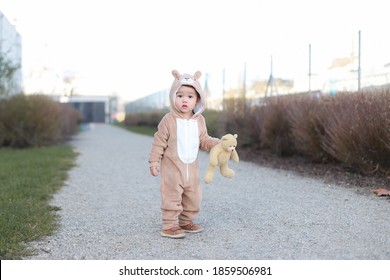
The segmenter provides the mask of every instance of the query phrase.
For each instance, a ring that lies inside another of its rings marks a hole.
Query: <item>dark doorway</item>
[[[82,114],[84,123],[99,122],[105,122],[105,103],[103,102],[70,102],[67,104],[72,107],[79,111]]]

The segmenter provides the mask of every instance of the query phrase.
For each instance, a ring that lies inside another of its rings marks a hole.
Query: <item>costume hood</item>
[[[171,87],[169,97],[172,110],[177,114],[181,116],[181,112],[177,109],[175,105],[175,101],[176,93],[182,85],[192,86],[200,95],[200,99],[198,103],[194,109],[194,115],[198,115],[202,113],[205,109],[206,105],[206,97],[199,81],[201,75],[201,71],[196,71],[195,75],[191,75],[186,73],[182,75],[176,70],[173,70],[172,73],[175,79],[174,80]]]

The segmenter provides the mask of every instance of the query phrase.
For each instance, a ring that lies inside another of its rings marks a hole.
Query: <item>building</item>
[[[115,96],[93,96],[85,95],[63,96],[56,96],[52,95],[53,99],[62,103],[65,103],[79,111],[83,117],[82,122],[87,123],[113,123],[118,119],[117,115],[119,110],[118,107],[118,98]]]
[[[130,102],[125,105],[125,112],[127,113],[144,112],[159,110],[169,109],[170,104],[169,101],[169,89],[165,89],[154,93],[144,97],[138,99],[134,101]]]
[[[5,90],[7,95],[11,95],[21,93],[22,91],[22,47],[21,36],[17,31],[14,25],[13,26],[0,10],[0,55],[13,67],[18,67],[14,74],[11,80],[7,81],[2,81],[5,86]]]
[[[333,61],[326,73],[325,82],[322,92],[333,94],[339,92],[355,92],[359,90],[358,87],[358,57],[352,53],[350,57],[338,58]],[[361,89],[377,87],[388,87],[390,84],[390,63],[385,64],[373,67],[371,69],[363,68],[361,70],[360,85]]]

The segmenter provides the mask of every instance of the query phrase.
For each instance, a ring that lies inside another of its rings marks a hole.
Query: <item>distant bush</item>
[[[373,173],[377,171],[390,173],[390,94],[389,90],[382,91],[357,93],[351,94],[342,94],[335,96],[327,107],[327,120],[324,140],[323,145],[324,150],[330,154],[339,161],[344,162],[361,172],[366,173]]]
[[[238,134],[239,141],[239,147],[244,147],[251,148],[260,146],[260,140],[258,139],[259,133],[259,125],[260,125],[257,121],[256,114],[251,107],[247,106],[242,99],[229,99],[225,101],[224,106],[225,110],[219,113],[219,116],[217,132],[217,136],[220,137],[228,133],[233,134]],[[211,121],[205,116],[207,124]]]
[[[166,113],[166,111],[154,111],[156,112],[151,112],[131,113],[127,113],[125,116],[124,125],[127,126],[146,126],[157,127],[162,118]]]
[[[0,147],[15,147],[19,148],[43,146],[51,145],[60,143],[68,139],[76,130],[77,125],[81,119],[80,114],[75,110],[63,104],[53,101],[50,97],[43,95],[16,95],[14,97],[0,101]]]
[[[206,109],[202,114],[206,120],[206,124],[209,136],[210,135],[211,136],[220,138],[220,132],[221,132],[219,127],[220,125],[220,111],[214,110],[210,110]]]
[[[295,152],[304,156],[311,160],[324,162],[329,161],[341,162],[361,173],[373,173],[377,172],[390,173],[390,94],[389,89],[379,89],[358,93],[343,93],[332,96],[323,96],[319,97],[307,96],[299,97],[294,95],[286,97],[291,100],[285,108],[284,117],[280,117],[280,123],[271,126],[275,129],[287,120],[287,126],[282,137],[286,137],[291,139],[285,139],[285,143],[290,143]],[[274,105],[267,104],[268,109],[275,114],[280,110]],[[262,118],[267,118],[268,112]]]
[[[323,147],[323,143],[325,136],[325,130],[327,126],[329,105],[329,102],[332,97],[326,97],[320,98],[312,96],[301,96],[293,99],[287,111],[287,117],[291,127],[291,139],[296,152],[316,162],[327,162],[333,160],[333,156],[328,153]]]
[[[345,93],[332,96],[316,96],[305,94],[280,96],[267,98],[261,106],[246,106],[242,99],[234,99],[226,100],[224,111],[205,110],[204,114],[210,135],[220,137],[227,133],[237,133],[239,137],[238,146],[248,149],[266,149],[279,156],[290,156],[299,155],[316,162],[340,162],[361,173],[371,173],[378,172],[390,174],[390,88],[382,88],[358,93]],[[155,126],[156,122],[151,122],[152,116],[139,114],[129,114],[126,119],[128,123],[150,125]]]
[[[292,156],[296,151],[293,140],[291,137],[291,123],[288,117],[288,109],[291,105],[292,99],[287,96],[283,97],[271,98],[262,106],[260,107],[261,117],[260,115],[261,131],[261,147],[269,149],[278,156]]]

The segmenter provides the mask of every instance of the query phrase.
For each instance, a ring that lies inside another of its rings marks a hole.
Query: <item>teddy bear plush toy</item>
[[[235,163],[239,163],[239,158],[236,150],[237,142],[237,134],[231,135],[233,134],[226,134],[221,138],[220,143],[213,147],[210,152],[210,156],[209,163],[205,176],[204,180],[207,184],[211,182],[213,178],[216,166],[219,166],[220,172],[224,177],[231,178],[234,176],[234,171],[228,167],[228,162],[231,158]]]

